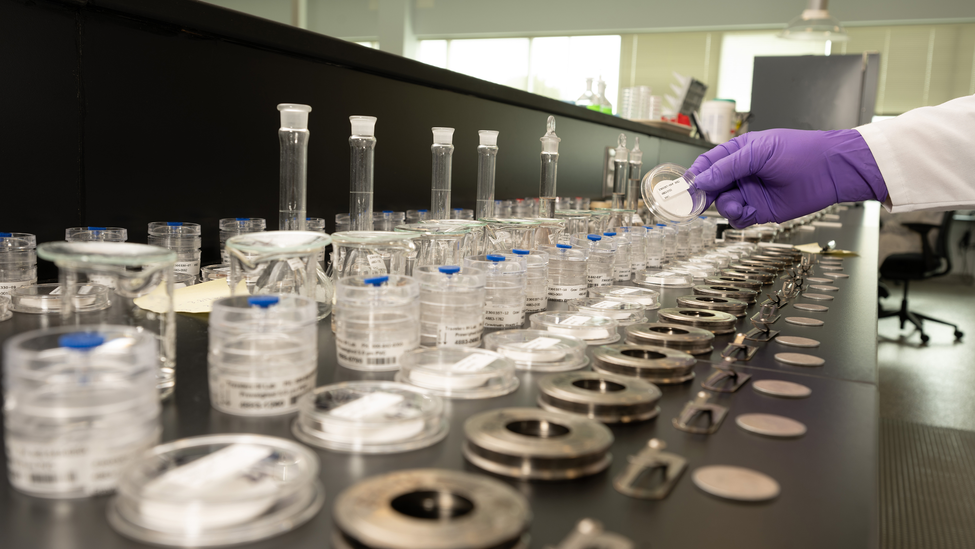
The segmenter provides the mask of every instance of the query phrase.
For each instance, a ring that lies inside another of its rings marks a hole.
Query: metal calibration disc
[[[727,285],[698,285],[693,288],[693,295],[698,296],[721,297],[735,299],[749,303],[756,303],[759,291]]]
[[[662,394],[659,388],[650,383],[634,378],[594,372],[569,372],[542,377],[538,382],[539,395],[538,403],[541,408],[554,412],[562,412],[580,415],[605,423],[628,423],[648,420],[658,416],[660,409],[657,404]]]
[[[469,418],[464,425],[466,440],[462,450],[465,457],[476,466],[499,475],[522,479],[557,480],[579,478],[597,473],[607,468],[612,459],[609,450],[614,438],[609,429],[600,423],[584,417],[532,408],[505,408],[479,413]]]
[[[835,286],[827,285],[818,285],[814,284],[809,286],[810,289],[818,290],[819,291],[838,292],[839,288]]]
[[[823,320],[805,317],[786,317],[785,320],[788,323],[801,326],[816,327],[824,325],[824,321]]]
[[[811,395],[812,391],[806,386],[796,383],[778,380],[761,380],[753,382],[752,386],[756,391],[767,395],[785,398],[805,398]]]
[[[719,273],[721,277],[731,278],[741,280],[755,281],[760,282],[764,285],[771,284],[777,276],[776,274],[764,272],[749,272],[733,269],[725,269]]]
[[[658,321],[675,324],[691,326],[707,330],[717,335],[731,333],[735,331],[737,319],[734,315],[719,311],[713,311],[689,308],[667,308],[658,310]]]
[[[792,306],[799,310],[811,312],[827,312],[829,309],[829,307],[824,305],[803,303],[796,303]]]
[[[809,277],[805,280],[817,284],[831,284],[835,281],[830,278],[813,277]]]
[[[653,345],[681,351],[694,355],[709,353],[713,350],[712,343],[714,336],[710,331],[694,327],[657,322],[655,323],[642,323],[629,326],[625,328],[626,342],[641,345]]]
[[[410,549],[418,547],[429,549],[484,549],[502,547],[524,549],[528,547],[528,530],[531,519],[531,509],[525,497],[504,483],[483,475],[440,469],[415,469],[395,472],[368,478],[348,488],[339,495],[333,509],[334,528],[332,534],[333,547],[337,549]]]
[[[736,417],[736,424],[741,428],[747,431],[761,435],[772,437],[789,438],[799,437],[805,434],[807,430],[805,425],[795,420],[782,416],[770,414],[752,413],[754,414],[743,414]]]
[[[803,293],[802,296],[809,299],[820,301],[830,301],[834,300],[834,296],[829,295],[825,294],[813,293]]]
[[[849,275],[844,273],[826,272],[828,273],[824,273],[824,276],[835,279],[845,278],[849,278]]]
[[[763,501],[772,499],[778,496],[780,492],[780,486],[775,480],[764,474],[753,470],[740,467],[717,465],[702,467],[694,471],[691,479],[697,487],[710,494],[723,498],[740,501]]]
[[[780,272],[784,270],[787,263],[773,260],[758,260],[753,257],[746,259],[741,259],[738,264],[745,267],[752,267],[761,269],[765,271],[774,272]],[[736,265],[732,265],[731,268],[741,269]]]
[[[735,264],[730,265],[729,269],[742,272],[775,276],[779,271],[774,266],[764,265],[751,265],[740,262]],[[744,259],[740,261],[749,261]]]
[[[825,258],[821,258],[819,262],[822,264],[831,265],[843,265],[843,259],[837,258],[823,257]]]
[[[699,295],[677,297],[677,305],[681,308],[690,308],[721,311],[739,317],[745,316],[748,304],[744,301],[727,297],[723,297]]]
[[[843,267],[840,265],[838,265],[820,264],[819,267],[822,271],[829,271],[827,272],[836,271],[842,271]]]
[[[795,336],[779,336],[774,340],[784,345],[795,347],[809,348],[820,347],[820,342],[816,340],[808,338]]]
[[[697,361],[686,352],[658,346],[625,344],[605,345],[593,349],[593,369],[599,372],[639,378],[657,384],[676,384],[685,382],[694,378],[694,367]]]
[[[782,254],[775,252],[770,253],[765,250],[762,250],[763,253],[759,254],[754,254],[748,258],[751,260],[758,261],[763,261],[781,263],[783,268],[784,268],[790,265],[794,262],[793,258],[796,257],[792,254]],[[798,256],[801,257],[801,251]]]
[[[825,365],[825,360],[819,357],[801,353],[776,353],[774,358],[778,361],[789,365],[805,367],[817,367]]]
[[[727,277],[719,276],[717,277],[709,277],[704,280],[705,285],[731,287],[748,289],[757,292],[761,291],[762,283],[758,281],[743,280],[739,280]]]

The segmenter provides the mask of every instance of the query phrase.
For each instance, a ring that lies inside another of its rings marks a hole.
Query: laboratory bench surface
[[[807,313],[786,306],[774,327],[783,334],[810,337],[823,342],[819,349],[792,349],[776,342],[758,344],[757,356],[735,367],[754,377],[736,393],[717,393],[713,400],[730,408],[723,425],[714,435],[694,435],[676,429],[671,421],[697,392],[732,335],[716,336],[712,356],[698,356],[694,380],[678,385],[661,385],[660,415],[643,423],[609,426],[615,438],[610,468],[598,474],[577,480],[554,482],[523,482],[496,476],[527,497],[532,509],[531,548],[558,544],[580,518],[589,517],[603,521],[606,529],[629,537],[640,547],[671,549],[697,547],[750,548],[878,548],[878,400],[876,355],[876,312],[877,233],[875,209],[853,208],[841,213],[842,227],[817,227],[815,232],[797,232],[780,241],[799,243],[835,240],[837,247],[859,253],[842,264],[849,278],[837,279],[835,297],[826,313]],[[437,467],[486,474],[462,458],[463,422],[473,414],[495,408],[536,405],[538,373],[519,371],[520,387],[510,395],[484,400],[449,400],[450,431],[446,439],[428,448],[399,454],[368,456],[317,450],[326,497],[325,507],[308,523],[284,535],[241,546],[251,548],[316,549],[329,546],[332,505],[342,490],[369,476],[402,469]],[[108,496],[82,500],[46,500],[23,495],[13,490],[5,476],[0,485],[0,547],[12,549],[144,548],[114,532],[104,518]],[[290,427],[295,414],[268,418],[237,417],[218,412],[209,405],[206,368],[207,324],[206,315],[177,315],[178,365],[176,392],[162,411],[163,441],[211,433],[257,433],[293,439]],[[654,436],[667,443],[667,451],[686,457],[689,466],[668,498],[656,501],[629,498],[615,491],[611,480],[626,468],[628,456],[638,453]],[[736,465],[763,472],[779,482],[782,494],[767,503],[741,503],[717,498],[701,491],[690,481],[693,471],[705,465]],[[772,439],[747,432],[735,425],[736,416],[746,413],[774,413],[801,421],[809,431],[796,439]],[[318,385],[358,379],[391,379],[392,372],[370,374],[337,367],[333,337],[328,320],[320,322]],[[752,383],[765,378],[798,382],[813,390],[809,398],[793,400],[766,396],[755,391]],[[37,316],[18,315],[0,324],[0,339],[57,320]],[[825,359],[825,366],[814,368],[789,367],[773,360],[776,352],[807,352]],[[814,316],[826,321],[823,327],[803,327],[785,323],[786,316]],[[675,298],[692,292],[684,289],[662,291],[663,307],[675,306]],[[738,323],[738,331],[748,331],[755,304]]]

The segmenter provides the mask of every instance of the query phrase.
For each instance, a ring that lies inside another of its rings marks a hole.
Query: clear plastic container
[[[0,295],[0,322],[8,319],[12,317],[11,301],[10,296],[6,295]]]
[[[176,290],[189,286],[195,285],[199,282],[199,278],[193,275],[184,273],[174,273],[173,277],[174,285],[174,290]]]
[[[448,427],[444,403],[439,397],[422,393],[414,387],[400,383],[380,381],[355,381],[319,387],[299,401],[299,414],[292,429],[297,439],[314,446],[339,451],[364,454],[386,454],[403,452],[428,447],[440,441],[447,435]]]
[[[673,270],[681,272],[689,272],[695,280],[702,280],[708,277],[715,276],[719,270],[715,265],[707,263],[702,263],[687,261],[678,264],[674,266]]]
[[[573,336],[583,340],[589,345],[601,345],[615,342],[619,340],[620,336],[617,330],[619,323],[610,317],[586,312],[552,312],[536,313],[530,317],[532,330],[546,330],[557,334]]]
[[[339,213],[335,215],[335,228],[334,232],[345,232],[350,231],[350,226],[351,222],[349,213]]]
[[[580,311],[612,318],[621,326],[627,326],[639,322],[646,322],[644,306],[638,302],[614,300],[597,298],[585,298],[568,301],[568,311]]]
[[[391,232],[398,226],[404,224],[406,216],[404,212],[397,212],[389,210],[385,210],[380,212],[373,212],[373,231]]]
[[[646,263],[645,270],[658,270],[663,267],[666,260],[664,244],[664,232],[660,227],[652,226],[646,226],[645,247]]]
[[[686,223],[675,223],[672,227],[676,230],[675,251],[675,259],[678,261],[683,261],[690,257],[691,253],[690,240],[690,226]]]
[[[219,279],[229,279],[230,275],[230,264],[218,264],[201,267],[201,278],[203,282],[206,282]]]
[[[631,280],[630,261],[630,257],[631,247],[628,241],[624,237],[613,231],[603,232],[603,241],[608,242],[615,248],[613,270],[614,282],[627,282]]]
[[[691,257],[692,256],[700,254],[705,250],[703,236],[704,226],[702,220],[699,218],[694,218],[688,221],[689,231],[689,244]]]
[[[406,210],[406,223],[418,223],[423,221],[432,220],[430,216],[429,210],[425,209],[420,209],[416,210]]]
[[[539,250],[533,251],[517,249],[509,251],[515,256],[521,256],[526,261],[527,269],[526,294],[526,313],[532,313],[546,310],[548,301],[548,275],[549,257],[548,253]],[[504,254],[507,258],[509,254]]]
[[[395,228],[395,232],[411,234],[416,248],[416,256],[411,272],[415,272],[418,267],[427,266],[460,265],[465,257],[476,255],[478,243],[471,227],[450,223],[427,222],[414,224],[401,224]]]
[[[176,352],[176,331],[173,295],[173,268],[176,258],[175,252],[160,247],[133,243],[109,242],[48,242],[38,246],[38,257],[54,262],[59,270],[62,323],[79,325],[100,324],[105,321],[104,315],[89,315],[74,306],[87,287],[94,293],[97,285],[81,281],[105,280],[114,286],[108,317],[112,323],[133,326],[153,334],[159,346],[158,355],[157,385],[161,397],[165,398],[172,394],[175,384]]]
[[[485,273],[477,269],[454,266],[426,266],[418,268],[415,277],[420,286],[420,344],[425,347],[432,347],[440,345],[454,345],[476,347],[480,345],[483,330],[486,287]]]
[[[589,211],[571,210],[558,210],[554,213],[556,218],[565,223],[565,229],[562,234],[558,243],[566,244],[570,244],[569,235],[580,233],[588,233],[589,222],[591,215]]]
[[[458,399],[477,399],[492,398],[513,392],[519,386],[519,381],[515,374],[515,366],[512,361],[493,351],[475,348],[452,346],[443,346],[431,349],[418,349],[405,354],[402,359],[402,368],[396,375],[396,381],[414,386],[424,393]]]
[[[610,287],[593,288],[589,290],[589,297],[596,298],[605,301],[622,301],[642,304],[646,311],[658,309],[661,306],[660,301],[660,293],[651,289],[626,286],[608,286]]]
[[[324,218],[307,217],[306,220],[306,230],[321,233],[326,233],[326,222]],[[326,253],[324,248],[320,253],[317,259],[321,267],[324,269]]]
[[[27,332],[8,339],[4,346],[5,441],[9,479],[14,488],[29,495],[51,498],[77,498],[109,493],[115,489],[120,474],[132,459],[157,443],[161,432],[159,417],[161,407],[156,390],[157,344],[152,334],[131,327],[102,324],[88,327],[70,326]]]
[[[173,271],[178,274],[188,274],[198,278],[200,271],[200,260],[202,239],[201,234],[201,228],[199,224],[182,222],[151,222],[148,226],[148,244],[158,246],[172,250],[178,255]]]
[[[486,223],[486,253],[504,252],[513,249],[536,249],[535,234],[542,222],[530,219],[512,219],[491,218],[482,220]]]
[[[556,334],[546,330],[521,329],[496,332],[486,335],[484,339],[485,349],[496,352],[514,362],[517,369],[544,372],[556,372],[580,369],[588,365],[589,361],[586,351],[588,347],[587,343],[578,337]]]
[[[694,282],[694,278],[693,274],[687,271],[682,271],[678,269],[667,269],[665,270],[649,270],[644,273],[640,273],[634,280],[634,284],[674,288],[688,288],[693,286]]]
[[[0,232],[0,295],[9,295],[16,288],[33,285],[37,282],[36,265],[36,235],[25,233],[18,233]]]
[[[624,238],[629,245],[629,263],[631,276],[646,269],[646,229],[642,226],[626,226],[617,228],[619,238]]]
[[[60,284],[48,283],[20,287],[16,288],[10,296],[10,309],[15,312],[34,314],[60,314],[62,310],[62,301],[63,294]],[[72,310],[81,313],[104,310],[110,307],[112,293],[110,288],[96,284],[85,284],[78,287],[75,296]]]
[[[412,234],[375,231],[351,231],[331,234],[333,250],[331,261],[333,280],[351,276],[405,275],[413,272],[407,270],[417,253]]]
[[[339,365],[350,369],[372,371],[386,371],[399,369],[401,355],[420,346],[420,307],[418,282],[410,277],[398,275],[388,275],[376,277],[352,276],[339,280],[336,290],[335,320],[336,326],[336,351]]]
[[[548,285],[548,300],[558,302],[564,302],[574,299],[585,297],[588,286],[588,280],[587,276],[588,268],[585,252],[579,249],[573,249],[571,245],[560,244],[553,248],[540,248],[549,255]]]
[[[474,211],[470,209],[457,208],[453,208],[450,213],[450,219],[467,220],[474,220]]]
[[[610,286],[614,281],[614,267],[616,251],[610,240],[604,242],[601,235],[589,234],[591,235],[574,235],[571,240],[573,245],[586,250],[587,264],[587,288]]]
[[[229,414],[247,416],[263,416],[289,413],[297,410],[297,399],[315,387],[318,354],[316,321],[317,305],[313,300],[293,295],[235,296],[214,301],[209,319],[208,369],[210,400],[214,408]]]
[[[645,175],[642,182],[642,194],[644,201],[651,213],[658,217],[674,221],[682,221],[699,216],[704,211],[707,200],[705,192],[694,187],[694,174],[687,173],[685,168],[674,164],[666,163],[657,166]]]
[[[69,242],[127,242],[127,229],[118,227],[72,227],[65,230],[65,240]]]
[[[663,224],[656,224],[662,235],[663,250],[664,254],[663,258],[665,264],[676,261],[677,257],[677,231],[674,227]]]
[[[314,452],[295,442],[281,438],[250,434],[218,434],[181,439],[158,446],[141,456],[127,469],[119,484],[118,494],[108,505],[108,523],[123,536],[148,544],[177,547],[209,547],[247,543],[276,536],[301,526],[319,512],[325,500],[324,490],[319,480],[319,461]]]
[[[465,267],[475,268],[485,273],[486,281],[486,294],[484,314],[484,328],[518,328],[523,326],[525,319],[525,309],[527,297],[527,272],[526,263],[521,257],[519,261],[508,261],[503,254],[487,254],[489,255],[465,258]]]
[[[219,236],[221,259],[221,263],[230,264],[229,257],[226,252],[225,247],[226,241],[232,237],[244,234],[264,231],[266,228],[266,221],[262,218],[224,218],[219,220]]]

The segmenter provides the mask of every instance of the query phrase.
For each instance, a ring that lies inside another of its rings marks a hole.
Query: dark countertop
[[[803,352],[777,343],[761,344],[758,355],[741,368],[758,379],[779,379],[800,382],[813,390],[809,399],[789,400],[760,395],[748,384],[734,394],[718,394],[716,401],[731,408],[727,419],[716,435],[692,435],[675,429],[670,421],[699,389],[711,366],[699,360],[694,381],[664,387],[659,418],[634,425],[614,426],[613,462],[608,470],[588,478],[562,482],[507,482],[528,497],[533,510],[532,548],[558,543],[579,518],[592,517],[601,520],[609,530],[631,537],[641,547],[660,549],[699,547],[752,548],[861,548],[878,546],[878,392],[876,384],[876,227],[876,213],[857,208],[842,213],[843,229],[818,227],[814,233],[798,233],[787,239],[797,243],[835,239],[838,247],[858,251],[861,257],[846,259],[844,268],[851,278],[836,281],[839,289],[821,328],[803,328],[780,321],[773,326],[785,335],[801,335],[821,340],[823,346],[807,352],[827,359],[823,368],[800,368],[777,364],[771,356],[780,351]],[[310,522],[295,531],[245,547],[311,549],[327,546],[331,525],[331,505],[343,489],[368,476],[399,469],[435,467],[481,472],[461,457],[462,426],[467,417],[482,410],[512,406],[535,406],[537,373],[519,372],[521,387],[512,394],[489,400],[450,401],[450,433],[444,441],[423,450],[384,456],[360,456],[318,450],[326,493],[326,507]],[[143,547],[116,534],[105,521],[106,496],[87,500],[46,500],[20,495],[4,480],[0,485],[0,548],[128,548]],[[163,407],[164,440],[219,432],[260,433],[293,439],[289,427],[294,415],[259,419],[230,416],[210,408],[206,379],[206,315],[178,315],[178,381],[174,399]],[[637,500],[618,494],[610,481],[626,467],[626,456],[636,453],[652,436],[666,441],[669,451],[688,458],[688,468],[667,500],[658,501]],[[717,499],[697,489],[689,479],[695,468],[713,464],[739,465],[763,472],[779,481],[783,493],[770,503],[746,504]],[[809,432],[799,439],[777,440],[747,433],[734,424],[736,415],[753,412],[781,414],[805,423]],[[360,373],[336,367],[333,338],[328,321],[320,324],[318,385],[361,378]],[[19,315],[0,325],[0,339],[43,322],[46,318]],[[690,292],[675,290],[664,292],[664,306],[674,306],[674,298]],[[782,316],[815,316],[787,307]],[[716,354],[731,337],[716,337]],[[739,330],[748,329],[747,320],[741,319]],[[391,378],[391,372],[371,377]]]

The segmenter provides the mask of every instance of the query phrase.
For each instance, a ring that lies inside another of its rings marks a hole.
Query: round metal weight
[[[816,327],[824,325],[824,321],[819,319],[804,317],[786,317],[785,320],[788,323],[796,325],[803,326]]]
[[[743,414],[736,417],[736,423],[740,428],[753,433],[766,436],[780,438],[789,438],[800,437],[806,433],[806,426],[800,422],[787,417],[770,414],[752,413],[754,414]]]
[[[753,256],[747,259],[740,259],[739,264],[743,266],[758,268],[764,270],[774,272],[781,272],[787,267],[786,263],[778,261],[766,259],[757,259]]]
[[[772,283],[776,277],[775,273],[757,272],[747,272],[734,269],[724,269],[719,274],[720,276],[739,280],[748,280],[761,282],[763,285]]]
[[[811,395],[812,391],[806,386],[796,383],[778,380],[760,380],[752,382],[752,387],[758,392],[768,395],[784,398],[805,398]]]
[[[806,298],[818,301],[832,301],[834,298],[834,296],[826,294],[814,293],[803,293],[802,296]]]
[[[747,263],[753,263],[749,260],[742,259],[739,263],[730,265],[728,269],[749,273],[767,274],[776,275],[779,271],[775,267],[766,265],[752,265]]]
[[[693,295],[677,297],[677,306],[683,308],[690,308],[722,311],[733,315],[737,317],[741,317],[745,316],[748,303],[744,301],[727,297],[720,297],[704,295]]]
[[[710,353],[713,349],[712,344],[715,335],[710,331],[694,327],[658,322],[652,323],[641,323],[625,327],[626,342],[641,345],[647,345],[658,346],[681,351],[694,355]]]
[[[844,273],[830,272],[824,273],[824,276],[835,279],[845,278],[849,278],[849,275]]]
[[[649,420],[657,416],[661,410],[657,404],[662,394],[659,388],[650,383],[634,378],[594,372],[569,372],[542,377],[538,382],[538,403],[541,408],[554,412],[562,412],[580,415],[605,423],[631,423]]]
[[[695,327],[707,330],[716,335],[732,333],[736,330],[737,318],[733,315],[719,311],[713,311],[679,307],[662,309],[658,310],[658,321]]]
[[[479,413],[469,418],[464,425],[466,440],[462,450],[465,458],[478,467],[499,475],[522,479],[558,480],[579,478],[597,473],[607,468],[612,459],[609,449],[614,439],[611,431],[599,422],[584,417],[533,408],[505,408]]]
[[[803,303],[796,303],[792,306],[799,310],[811,312],[828,312],[829,307],[823,305]]]
[[[707,285],[732,287],[749,289],[758,292],[761,290],[763,284],[759,281],[741,280],[721,276],[705,278],[704,283]]]
[[[772,252],[768,252],[762,250],[763,253],[753,255],[748,258],[751,260],[758,261],[777,262],[782,264],[783,269],[791,265],[795,256],[791,254],[780,254]],[[798,257],[802,257],[800,252]]]
[[[685,351],[665,348],[660,346],[624,343],[596,347],[593,351],[593,368],[598,372],[638,378],[660,385],[679,384],[693,379],[696,360]]]
[[[805,279],[809,282],[816,284],[833,284],[834,280],[830,278],[813,277],[809,277]]]
[[[828,271],[833,272],[838,271],[842,271],[843,267],[840,265],[819,264],[819,268],[823,271]]]
[[[505,483],[483,475],[440,469],[413,469],[370,477],[348,488],[339,495],[333,509],[332,546],[337,549],[409,549],[420,547],[431,549],[493,549],[499,547],[525,549],[529,543],[528,529],[531,519],[531,509],[525,497]]]
[[[754,290],[727,285],[712,285],[698,285],[693,288],[693,292],[695,296],[702,296],[728,298],[742,301],[748,304],[755,303],[760,292]]]
[[[774,479],[762,473],[741,467],[717,465],[702,467],[694,471],[691,479],[697,487],[710,494],[727,499],[742,501],[764,501],[777,497],[780,492],[780,486]]]
[[[809,286],[809,288],[814,290],[821,291],[834,292],[838,292],[839,288],[835,286],[829,285],[814,284]]]
[[[804,367],[817,367],[825,365],[825,360],[819,357],[801,353],[778,353],[774,355],[776,360],[785,364]]]
[[[805,348],[814,348],[820,346],[820,342],[816,340],[809,338],[794,336],[780,336],[776,337],[774,341],[787,346]]]

